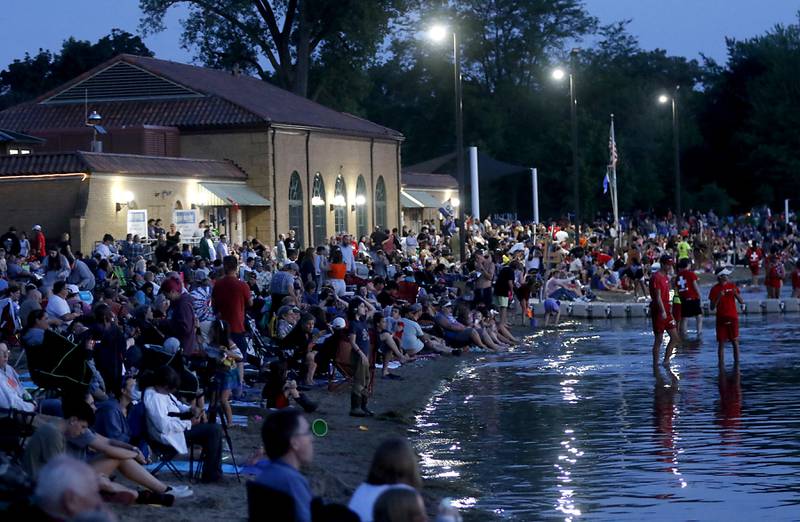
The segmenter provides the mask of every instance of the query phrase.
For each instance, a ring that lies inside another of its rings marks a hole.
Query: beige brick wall
[[[70,230],[70,221],[80,209],[80,191],[88,185],[88,179],[82,182],[80,177],[69,177],[65,178],[40,178],[28,180],[0,182],[0,196],[4,202],[0,207],[0,233],[5,233],[11,225],[16,227],[19,232],[25,231],[30,238],[33,225],[40,224],[49,242],[58,240],[61,233],[70,232],[73,236],[73,245],[78,246],[77,231]]]
[[[335,226],[334,213],[328,209],[334,198],[336,177],[341,173],[344,178],[347,192],[347,230],[356,233],[356,213],[350,210],[355,203],[357,180],[361,174],[367,186],[366,205],[368,232],[374,228],[373,204],[374,190],[379,176],[383,176],[387,191],[387,218],[391,226],[399,226],[398,207],[399,192],[397,174],[397,142],[375,140],[372,150],[374,177],[370,180],[370,154],[371,140],[367,138],[347,137],[312,131],[308,142],[309,164],[307,169],[306,156],[307,132],[300,130],[274,129],[270,131],[208,134],[181,134],[181,154],[186,157],[232,160],[244,169],[249,177],[248,184],[274,204],[269,209],[245,208],[245,234],[274,245],[275,232],[286,233],[289,228],[288,192],[291,175],[296,170],[300,176],[304,195],[303,218],[304,243],[308,245],[313,234],[311,223],[310,193],[315,173],[322,173],[326,191],[326,220],[327,236],[333,235]],[[272,171],[273,167],[272,147],[273,133],[275,150],[274,167],[276,174],[273,187]]]
[[[266,130],[255,132],[181,134],[181,156],[206,159],[229,159],[241,167],[248,175],[248,185],[265,198],[273,200],[271,177],[270,134]],[[245,225],[244,236],[255,237],[270,244],[273,242],[273,233],[272,210],[252,207],[243,209]]]
[[[86,209],[86,219],[81,225],[81,248],[86,252],[90,251],[96,241],[100,241],[106,232],[119,239],[124,238],[127,232],[127,208],[123,207],[118,213],[116,207],[119,192],[130,191],[134,198],[131,208],[148,209],[148,219],[162,219],[166,228],[172,220],[173,212],[179,201],[182,209],[189,209],[196,193],[195,180],[145,179],[108,175],[94,175],[90,179],[88,202]]]

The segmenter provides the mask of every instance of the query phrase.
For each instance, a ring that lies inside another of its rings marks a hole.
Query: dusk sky
[[[703,53],[721,62],[725,61],[725,36],[745,38],[761,34],[778,23],[788,24],[796,22],[796,14],[800,7],[800,0],[586,0],[587,9],[604,23],[625,19],[632,19],[630,29],[645,49],[664,48],[670,53],[694,58]],[[63,40],[70,36],[93,41],[107,34],[116,27],[135,33],[138,26],[139,12],[137,0],[29,0],[13,3],[14,8],[0,10],[0,25],[3,29],[3,44],[0,48],[0,69],[16,58],[22,58],[26,51],[35,54],[39,48],[59,50]],[[191,60],[191,53],[181,49],[179,44],[180,26],[178,22],[183,10],[174,9],[167,21],[167,31],[146,38],[146,44],[161,58],[183,61]]]

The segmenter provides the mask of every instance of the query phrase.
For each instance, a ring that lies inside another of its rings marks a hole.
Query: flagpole
[[[619,224],[618,204],[617,181],[616,169],[617,157],[614,122],[614,115],[611,113],[611,141],[613,145],[613,155],[610,167],[611,171],[612,199],[612,207],[614,219],[614,226],[616,231],[615,246],[615,252],[618,248],[621,234]]]

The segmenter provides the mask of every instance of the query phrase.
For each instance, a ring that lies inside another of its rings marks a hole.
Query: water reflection
[[[737,446],[741,439],[740,426],[741,428],[742,407],[741,374],[739,365],[735,364],[730,372],[726,372],[725,364],[719,364],[718,373],[719,405],[717,415],[717,423],[722,427],[721,444],[728,446]]]
[[[652,335],[646,322],[597,322],[589,324],[567,324],[561,332],[534,336],[534,347],[488,358],[450,382],[417,418],[417,440],[426,476],[457,476],[480,487],[479,498],[464,498],[462,503],[498,513],[503,520],[719,520],[797,520],[800,501],[800,410],[786,401],[800,393],[800,325],[749,316],[742,322],[742,367],[718,367],[714,339],[685,346],[673,357],[671,368],[651,365],[650,346]]]

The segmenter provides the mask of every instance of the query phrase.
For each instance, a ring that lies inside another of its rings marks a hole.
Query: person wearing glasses
[[[264,449],[269,461],[262,469],[261,474],[256,478],[255,482],[267,488],[290,496],[294,501],[297,522],[310,522],[312,494],[308,481],[299,471],[301,466],[312,464],[313,456],[313,439],[309,423],[297,409],[283,409],[270,414],[265,420],[262,429],[262,438]]]

